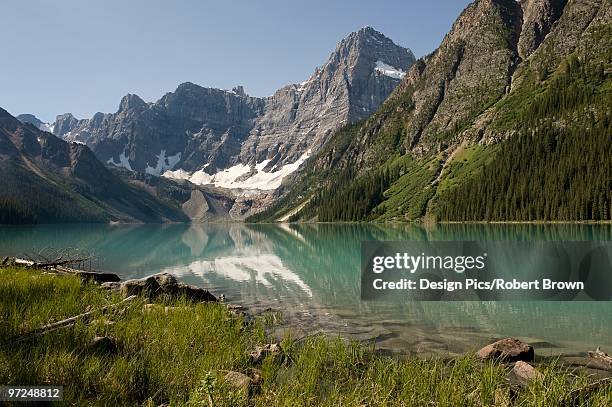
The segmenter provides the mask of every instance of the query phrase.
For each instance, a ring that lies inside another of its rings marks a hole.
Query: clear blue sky
[[[231,0],[208,1],[202,0],[3,0],[0,15],[0,36],[3,40],[0,67],[0,106],[13,114],[33,113],[45,121],[52,121],[58,113],[71,112],[80,118],[89,117],[97,111],[115,112],[123,95],[134,92],[147,101],[154,101],[186,80],[204,86],[228,88],[241,84],[250,95],[269,96],[279,87],[307,79],[314,69],[325,61],[338,42],[349,33],[367,25],[373,26],[399,44],[411,48],[418,58],[434,50],[468,1],[464,0],[366,0]]]

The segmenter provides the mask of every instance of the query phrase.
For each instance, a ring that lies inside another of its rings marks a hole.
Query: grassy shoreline
[[[481,362],[471,355],[451,360],[433,359],[410,359],[400,360],[382,356],[358,343],[336,338],[313,337],[300,342],[293,341],[289,332],[281,343],[282,354],[270,355],[255,362],[248,352],[271,341],[266,335],[266,325],[273,322],[264,314],[247,323],[243,317],[234,315],[221,303],[194,304],[182,299],[159,300],[152,307],[145,298],[139,298],[105,314],[97,313],[91,318],[27,341],[12,343],[12,339],[45,324],[122,301],[119,295],[82,282],[79,278],[11,267],[0,269],[0,385],[64,385],[64,399],[74,405],[163,405],[244,406],[388,406],[547,406],[557,404],[586,386],[590,378],[554,364],[537,366],[544,376],[522,390],[512,393],[507,378],[511,365],[493,362]],[[612,401],[612,383],[582,399],[576,405],[609,406]],[[116,350],[101,352],[90,345],[96,336],[112,337],[116,342]],[[245,387],[228,377],[228,372],[234,372],[248,383]]]

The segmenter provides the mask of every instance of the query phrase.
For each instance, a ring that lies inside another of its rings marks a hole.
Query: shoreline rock
[[[518,384],[522,386],[526,386],[530,384],[533,380],[540,380],[543,378],[543,374],[527,362],[522,361],[518,360],[511,371],[511,379],[515,379]]]
[[[177,298],[184,297],[190,301],[195,302],[218,302],[217,298],[206,289],[181,283],[172,275],[168,273],[160,273],[145,278],[126,280],[117,285],[107,285],[107,287],[119,291],[122,295],[127,296],[135,295],[144,296],[151,300],[164,296],[172,298]]]
[[[506,338],[497,341],[482,348],[476,353],[477,357],[483,360],[498,360],[504,362],[518,362],[516,361],[532,362],[535,356],[534,349],[531,345],[526,344],[515,338]]]

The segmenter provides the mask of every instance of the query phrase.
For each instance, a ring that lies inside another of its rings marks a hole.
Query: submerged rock
[[[515,338],[505,338],[488,345],[479,350],[476,354],[480,359],[487,360],[492,359],[504,362],[509,362],[524,361],[529,362],[534,360],[534,351],[533,347]]]

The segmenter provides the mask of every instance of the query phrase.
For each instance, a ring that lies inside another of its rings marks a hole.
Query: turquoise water
[[[612,240],[612,225],[442,225],[426,228],[410,225],[391,226],[314,224],[310,225],[261,225],[227,224],[193,225],[76,225],[0,226],[0,255],[24,255],[34,253],[44,248],[79,248],[96,255],[96,269],[115,272],[123,278],[136,278],[160,272],[171,272],[186,282],[208,288],[217,293],[224,293],[228,301],[242,304],[256,311],[270,308],[281,311],[285,324],[279,327],[279,333],[289,325],[296,337],[319,332],[343,335],[376,343],[377,348],[408,353],[450,355],[475,349],[497,338],[515,335],[534,344],[539,355],[580,355],[599,346],[608,351],[612,350],[612,303],[608,302],[363,302],[360,298],[360,243],[368,240]]]

